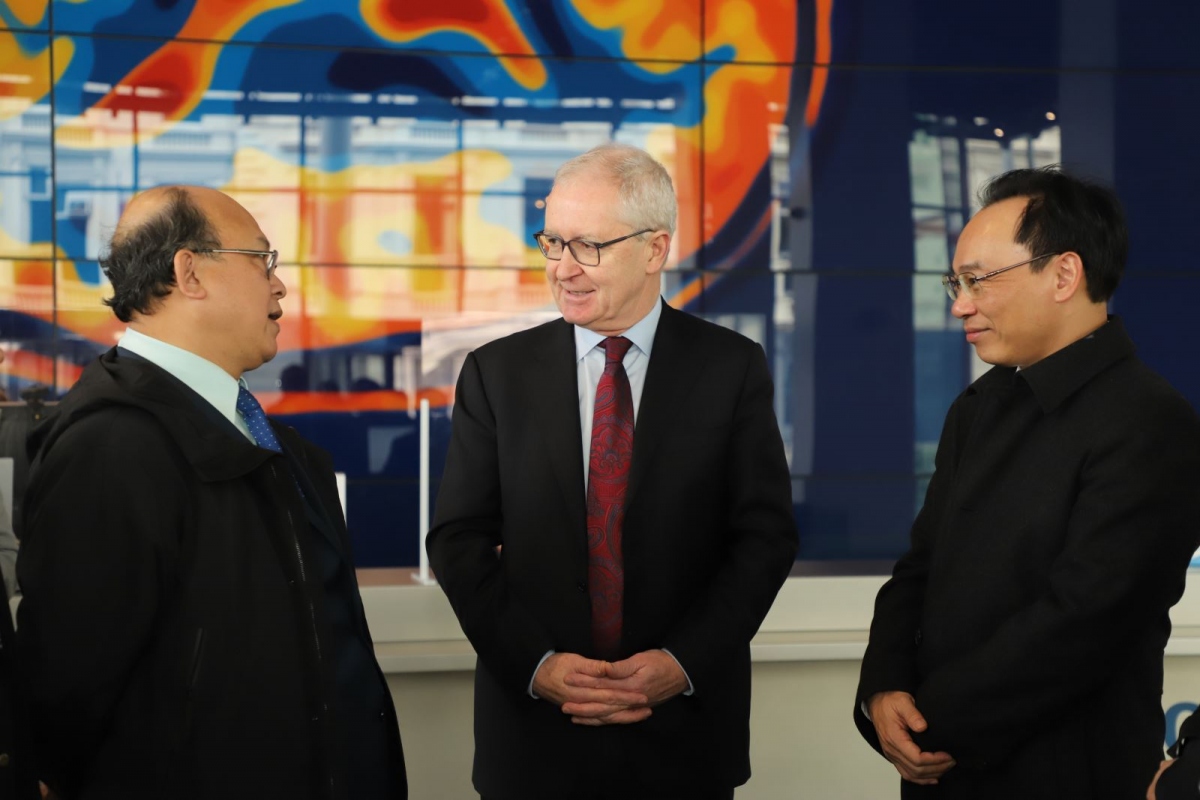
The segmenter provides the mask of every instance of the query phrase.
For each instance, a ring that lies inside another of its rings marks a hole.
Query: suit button
[[[0,753],[0,768],[7,767],[10,763],[10,757],[8,753]]]
[[[577,583],[576,587],[578,591],[582,593],[587,591],[587,583],[582,581]]]
[[[915,633],[914,639],[914,643],[919,646],[922,641],[922,631],[918,628]]]

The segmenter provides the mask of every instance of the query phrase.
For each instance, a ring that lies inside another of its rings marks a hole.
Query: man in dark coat
[[[669,251],[676,213],[674,190],[663,167],[637,148],[609,144],[588,152],[561,167],[546,203],[546,229],[536,235],[562,319],[490,343],[468,356],[457,386],[452,438],[428,546],[435,572],[476,652],[474,786],[489,800],[574,800],[578,798],[728,798],[749,776],[750,642],[790,569],[797,546],[788,467],[772,406],[772,383],[762,348],[744,337],[671,308],[659,298],[660,275]]]
[[[31,436],[32,464],[18,572],[25,596],[19,610],[18,652],[33,732],[32,755],[37,775],[62,800],[94,798],[404,798],[408,791],[391,695],[373,654],[329,457],[285,426],[269,420],[239,379],[274,356],[285,288],[275,271],[277,256],[250,214],[226,194],[196,187],[165,187],[137,195],[121,217],[104,267],[115,292],[108,304],[129,326],[118,345],[88,367],[52,417]]]
[[[980,359],[995,366],[959,396],[948,413],[925,503],[913,526],[911,546],[878,596],[853,712],[862,735],[897,766],[904,798],[1090,798],[1130,798],[1142,796],[1161,758],[1164,717],[1161,705],[1164,648],[1170,632],[1168,610],[1182,595],[1186,567],[1200,540],[1200,420],[1185,399],[1139,361],[1122,323],[1105,309],[1123,270],[1128,238],[1118,200],[1109,191],[1050,168],[1007,172],[985,187],[982,210],[964,227],[946,283],[953,307]]]

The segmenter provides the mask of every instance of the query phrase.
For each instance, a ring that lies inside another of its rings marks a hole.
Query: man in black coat
[[[1107,316],[1106,303],[1118,285],[1128,246],[1120,205],[1109,191],[1049,168],[1008,172],[992,181],[982,193],[983,208],[961,232],[951,273],[944,280],[969,341],[983,361],[996,365],[959,396],[948,413],[925,503],[912,528],[912,545],[878,595],[853,713],[863,736],[897,766],[904,798],[1131,798],[1143,794],[1161,758],[1164,718],[1161,703],[1164,647],[1170,632],[1168,609],[1181,597],[1188,562],[1200,540],[1200,421],[1186,400],[1140,362],[1119,318]]]
[[[658,293],[677,215],[673,187],[663,167],[638,148],[606,144],[562,165],[546,203],[545,230],[536,235],[562,318],[486,345],[468,356],[457,386],[451,443],[428,546],[434,570],[479,658],[476,669],[474,786],[489,800],[728,798],[749,776],[750,642],[790,569],[797,546],[788,467],[772,406],[772,384],[763,350],[749,339],[666,306]]]
[[[253,217],[231,198],[212,189],[166,186],[136,196],[123,214],[103,265],[115,292],[108,304],[128,327],[119,344],[90,365],[53,414],[29,439],[33,463],[25,504],[26,521],[18,570],[25,597],[19,609],[18,653],[33,735],[30,749],[37,776],[60,798],[290,798],[404,798],[408,792],[392,699],[372,651],[330,458],[287,427],[269,420],[239,379],[274,356],[285,288],[275,271],[277,257]]]

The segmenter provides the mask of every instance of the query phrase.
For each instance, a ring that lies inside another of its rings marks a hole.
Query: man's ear
[[[1067,302],[1080,292],[1086,293],[1086,276],[1082,260],[1078,253],[1070,250],[1059,255],[1054,261],[1051,267],[1054,271],[1054,298],[1056,302]]]
[[[203,299],[207,293],[197,269],[200,261],[199,257],[194,251],[187,249],[181,249],[175,252],[173,262],[176,287],[183,296],[193,299]]]
[[[647,274],[654,274],[660,272],[665,266],[671,243],[671,234],[661,230],[652,232],[652,237],[647,244],[648,250],[647,266],[646,270]]]

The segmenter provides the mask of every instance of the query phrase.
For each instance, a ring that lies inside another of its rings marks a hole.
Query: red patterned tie
[[[631,389],[622,361],[632,343],[624,337],[609,337],[603,341],[606,357],[605,367],[597,387],[591,439],[587,493],[587,527],[589,554],[588,580],[591,600],[593,641],[599,657],[609,659],[617,655],[621,641],[623,586],[622,530],[625,511],[625,497],[633,449],[634,415]]]

